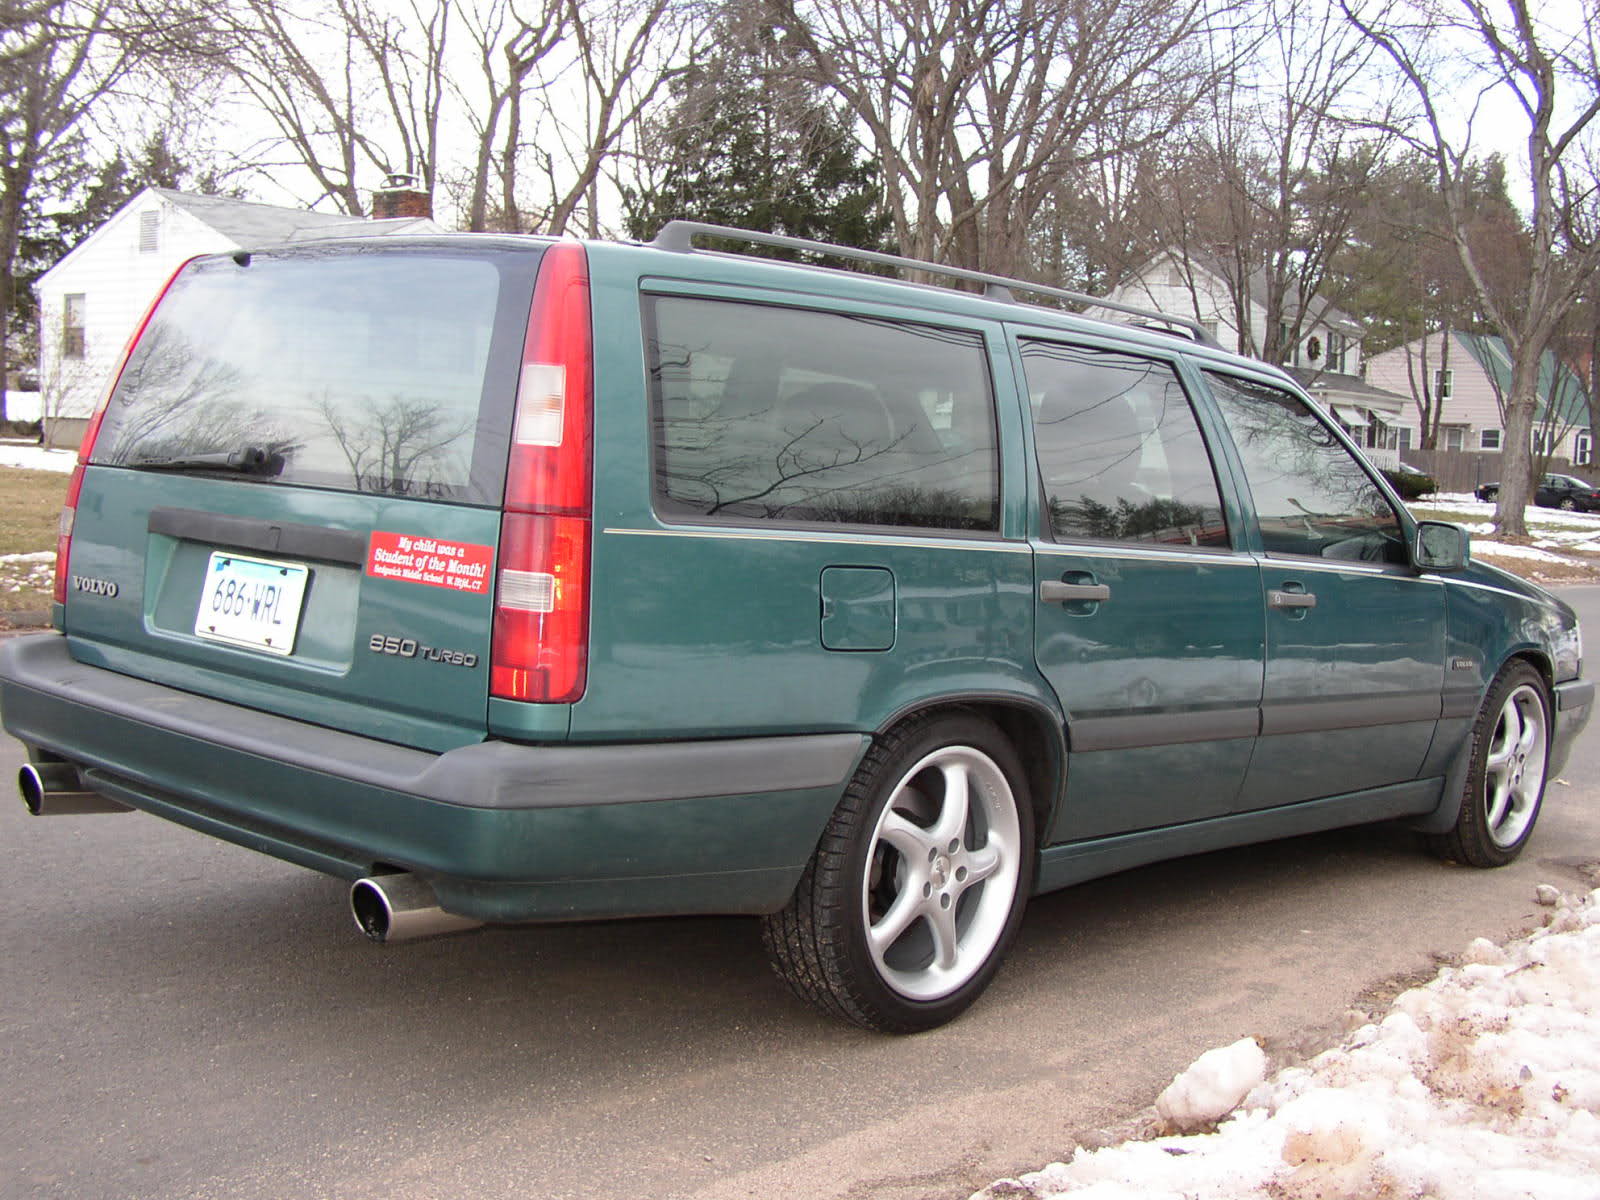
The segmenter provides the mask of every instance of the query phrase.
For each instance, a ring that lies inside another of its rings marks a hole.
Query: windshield
[[[215,257],[194,262],[172,285],[135,350],[111,400],[91,461],[120,467],[166,461],[207,469],[207,461],[247,452],[266,456],[280,469],[248,476],[262,482],[491,504],[500,496],[523,335],[539,248],[362,245]]]

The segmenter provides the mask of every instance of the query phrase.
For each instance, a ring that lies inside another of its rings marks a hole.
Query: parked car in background
[[[1600,487],[1576,477],[1562,474],[1546,473],[1541,479],[1534,496],[1534,503],[1539,506],[1564,510],[1588,512],[1600,510]],[[1475,495],[1480,501],[1492,502],[1497,500],[1500,488],[1498,480],[1482,484],[1475,489]]]
[[[62,517],[52,632],[0,643],[0,712],[29,755],[20,790],[35,814],[138,809],[347,880],[355,923],[377,941],[496,923],[709,913],[759,916],[770,962],[798,997],[871,1029],[909,1033],[951,1020],[994,976],[1031,895],[1172,856],[1381,820],[1404,819],[1444,858],[1489,868],[1517,858],[1592,703],[1573,609],[1540,588],[1471,558],[1464,529],[1414,517],[1333,420],[1283,370],[1222,350],[1199,322],[1139,312],[1182,336],[1085,318],[1013,299],[1039,285],[766,234],[673,222],[649,245],[492,235],[381,239],[201,256],[178,272],[135,339],[87,436]],[[986,286],[986,294],[696,248],[702,237],[792,248]]]

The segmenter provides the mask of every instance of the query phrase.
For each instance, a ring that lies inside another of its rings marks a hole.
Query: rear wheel
[[[1577,507],[1575,500],[1571,497],[1563,497],[1559,502],[1558,506],[1561,510],[1570,511],[1574,511]]]
[[[1550,698],[1542,676],[1526,662],[1509,663],[1492,683],[1472,731],[1471,760],[1457,824],[1447,833],[1430,839],[1431,846],[1441,857],[1479,867],[1499,867],[1516,859],[1531,835],[1541,805],[1546,778],[1550,737]]]
[[[873,745],[840,802],[788,907],[764,920],[764,939],[773,967],[798,995],[826,1012],[867,1028],[888,1032],[916,1032],[948,1022],[970,1005],[993,977],[1016,930],[1032,880],[1033,828],[1024,775],[1014,750],[999,729],[977,716],[955,715],[910,721]]]

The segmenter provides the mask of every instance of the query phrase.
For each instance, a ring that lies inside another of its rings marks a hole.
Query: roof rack
[[[695,237],[707,236],[806,251],[830,256],[933,273],[985,285],[984,296],[1001,302],[1019,303],[1011,293],[1014,289],[1123,313],[1186,330],[1198,343],[1220,349],[1218,341],[1199,321],[1047,285],[900,256],[778,234],[686,220],[672,220],[662,227],[650,245],[673,252],[693,252]]]

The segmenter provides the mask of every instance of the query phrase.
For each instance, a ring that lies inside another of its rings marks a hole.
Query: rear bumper
[[[25,745],[80,765],[86,785],[117,800],[247,847],[345,878],[357,878],[381,866],[410,869],[430,880],[446,910],[492,922],[668,913],[773,911],[786,901],[869,738],[846,734],[649,744],[531,746],[491,740],[436,755],[264,713],[76,662],[61,635],[45,634],[0,644],[0,720]]]

